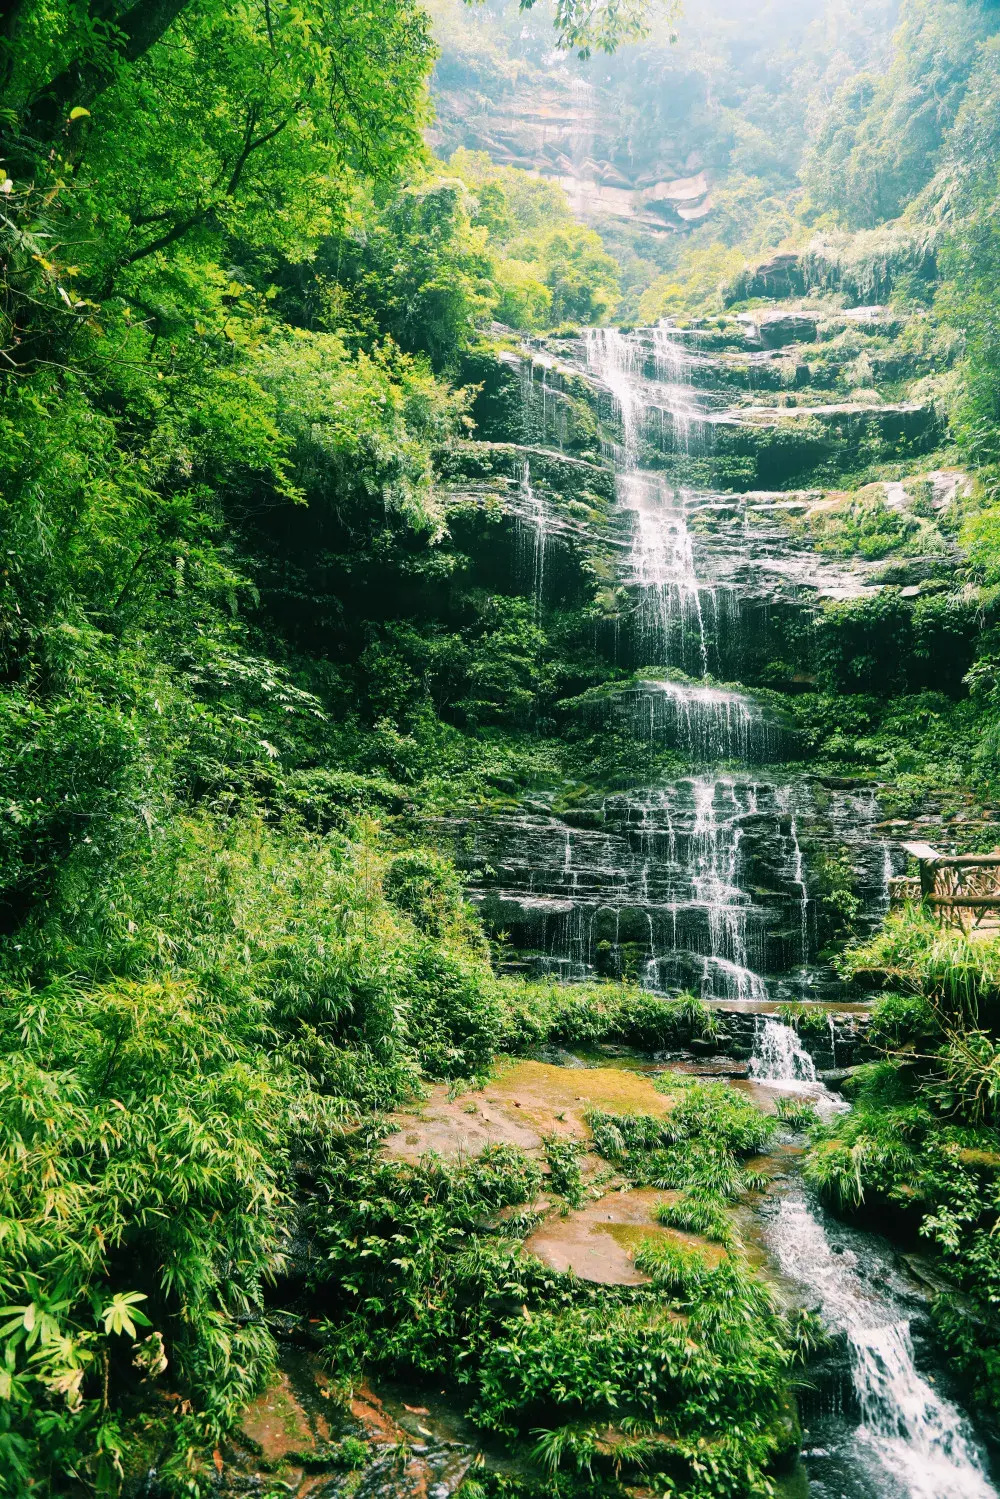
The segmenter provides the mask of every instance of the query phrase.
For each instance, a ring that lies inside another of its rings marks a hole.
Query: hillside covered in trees
[[[1000,936],[988,893],[974,920],[928,901],[927,859],[988,855],[1000,845],[1000,11],[978,0],[669,6],[386,0],[6,0],[0,27],[0,1494],[513,1499],[843,1495],[850,1499],[983,1499],[1000,1441]]]

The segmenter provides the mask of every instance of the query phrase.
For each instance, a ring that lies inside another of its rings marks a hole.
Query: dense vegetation
[[[616,1492],[621,1465],[654,1468],[665,1494],[760,1495],[796,1437],[785,1394],[800,1339],[737,1253],[728,1208],[757,1182],[744,1162],[767,1142],[769,1121],[720,1088],[677,1087],[669,1120],[595,1112],[588,1126],[609,1174],[675,1194],[662,1220],[734,1252],[713,1263],[672,1246],[642,1249],[647,1287],[604,1291],[546,1271],[518,1249],[540,1184],[536,1159],[502,1147],[467,1165],[390,1169],[379,1152],[383,1115],[426,1085],[484,1079],[497,1055],[568,1044],[660,1049],[711,1035],[712,1018],[696,1000],[661,1001],[619,982],[577,988],[504,978],[427,816],[544,794],[585,817],[588,795],[686,767],[599,713],[641,666],[612,649],[624,607],[605,545],[573,533],[539,598],[502,499],[526,480],[512,443],[530,438],[512,331],[550,334],[623,316],[704,315],[756,305],[758,257],[790,245],[804,270],[800,296],[890,297],[911,319],[895,343],[825,335],[808,354],[817,389],[900,391],[899,348],[941,412],[937,456],[975,466],[976,481],[948,521],[919,503],[903,519],[866,486],[905,475],[872,446],[847,474],[813,431],[791,452],[718,453],[735,484],[762,472],[846,487],[837,512],[802,522],[819,552],[901,565],[932,553],[948,561],[942,586],[776,615],[742,666],[816,767],[890,781],[903,811],[927,796],[995,795],[1000,532],[997,481],[995,34],[987,7],[908,5],[886,70],[856,67],[885,20],[877,4],[833,27],[853,61],[843,87],[818,43],[783,86],[753,92],[754,58],[732,58],[722,113],[702,92],[690,112],[732,141],[718,221],[655,251],[578,224],[561,189],[461,146],[437,161],[422,143],[435,47],[416,0],[357,5],[13,0],[0,18],[0,1494],[115,1493],[154,1466],[164,1494],[208,1492],[218,1448],[275,1365],[274,1310],[305,1232],[316,1252],[305,1287],[330,1367],[347,1382],[365,1365],[448,1374],[483,1429],[522,1445],[532,1478],[472,1477],[465,1492]],[[849,962],[906,976],[876,1022],[888,1058],[861,1078],[852,1118],[816,1138],[810,1171],[846,1207],[879,1197],[905,1206],[956,1282],[939,1303],[941,1325],[986,1405],[998,1404],[995,1340],[969,1332],[994,1306],[995,1045],[993,947],[946,942],[909,916]],[[571,390],[568,456],[530,452],[534,480],[566,521],[600,532],[612,495],[594,402]],[[602,50],[641,32],[643,6],[612,3],[587,14],[558,0],[554,20],[566,47]],[[653,49],[621,55],[633,129],[665,130],[640,102],[671,70]],[[835,856],[824,869],[830,941],[842,945],[858,904]],[[549,1184],[579,1200],[579,1162],[551,1146]]]
[[[471,159],[451,170],[429,159],[420,141],[432,47],[418,6],[19,4],[4,7],[0,25],[0,360],[0,535],[0,923],[3,933],[3,1374],[0,1378],[0,1490],[116,1492],[163,1369],[183,1408],[154,1418],[162,1484],[194,1492],[213,1470],[210,1453],[274,1361],[262,1300],[286,1259],[300,1171],[320,1161],[361,1114],[390,1106],[426,1077],[474,1076],[511,1037],[508,1010],[452,870],[435,854],[387,840],[369,815],[403,807],[421,782],[472,779],[491,746],[473,747],[463,728],[521,717],[540,655],[557,656],[521,600],[456,586],[446,632],[419,602],[464,567],[435,494],[435,454],[467,426],[470,394],[459,380],[492,314],[599,316],[611,264],[569,217],[558,192]],[[453,710],[441,719],[426,684],[433,675]]]

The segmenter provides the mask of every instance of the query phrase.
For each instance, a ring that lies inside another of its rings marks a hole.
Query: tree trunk
[[[43,88],[32,102],[22,126],[22,134],[40,141],[50,140],[63,128],[69,109],[77,106],[88,107],[115,78],[114,59],[77,58]],[[117,7],[109,5],[100,6],[104,13],[112,16],[119,35],[115,49],[116,57],[128,64],[134,63],[160,39],[170,25],[192,0],[140,0],[119,14],[113,15]],[[20,5],[21,0],[5,0],[9,4]]]

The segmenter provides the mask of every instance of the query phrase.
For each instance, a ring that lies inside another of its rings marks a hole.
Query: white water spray
[[[983,1461],[972,1432],[961,1412],[935,1391],[916,1369],[909,1325],[883,1293],[859,1273],[858,1258],[851,1250],[835,1253],[818,1218],[800,1194],[783,1200],[767,1235],[782,1271],[820,1298],[822,1318],[831,1331],[845,1334],[851,1361],[851,1376],[862,1416],[856,1436],[861,1451],[884,1482],[887,1478],[901,1499],[996,1499],[996,1491],[985,1475]]]
[[[750,1075],[757,1080],[790,1084],[816,1082],[816,1070],[812,1057],[806,1052],[793,1028],[768,1016],[758,1027],[754,1054],[750,1063]]]

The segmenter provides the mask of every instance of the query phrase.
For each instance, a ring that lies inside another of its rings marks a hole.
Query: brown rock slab
[[[649,1241],[669,1241],[701,1250],[711,1262],[718,1263],[725,1251],[699,1236],[664,1227],[655,1220],[658,1207],[677,1200],[679,1193],[652,1189],[635,1189],[610,1194],[564,1216],[551,1216],[527,1239],[525,1247],[556,1272],[573,1272],[581,1278],[602,1284],[633,1285],[647,1284],[651,1278],[638,1269],[633,1261],[636,1251]]]
[[[400,1111],[390,1117],[400,1130],[387,1139],[384,1150],[389,1157],[414,1163],[431,1151],[450,1161],[479,1155],[489,1144],[510,1144],[532,1153],[542,1153],[544,1134],[560,1134],[581,1139],[590,1138],[584,1117],[591,1108],[664,1117],[672,1106],[670,1099],[656,1091],[650,1078],[640,1073],[611,1067],[569,1068],[537,1061],[521,1061],[507,1068],[485,1088],[449,1100],[447,1087],[432,1087],[426,1100],[417,1109]]]
[[[272,1381],[254,1400],[247,1409],[242,1424],[242,1433],[259,1450],[262,1463],[270,1467],[277,1466],[295,1454],[313,1454],[331,1441],[331,1428],[328,1416],[321,1408],[327,1383],[325,1375],[304,1356],[285,1359]]]

